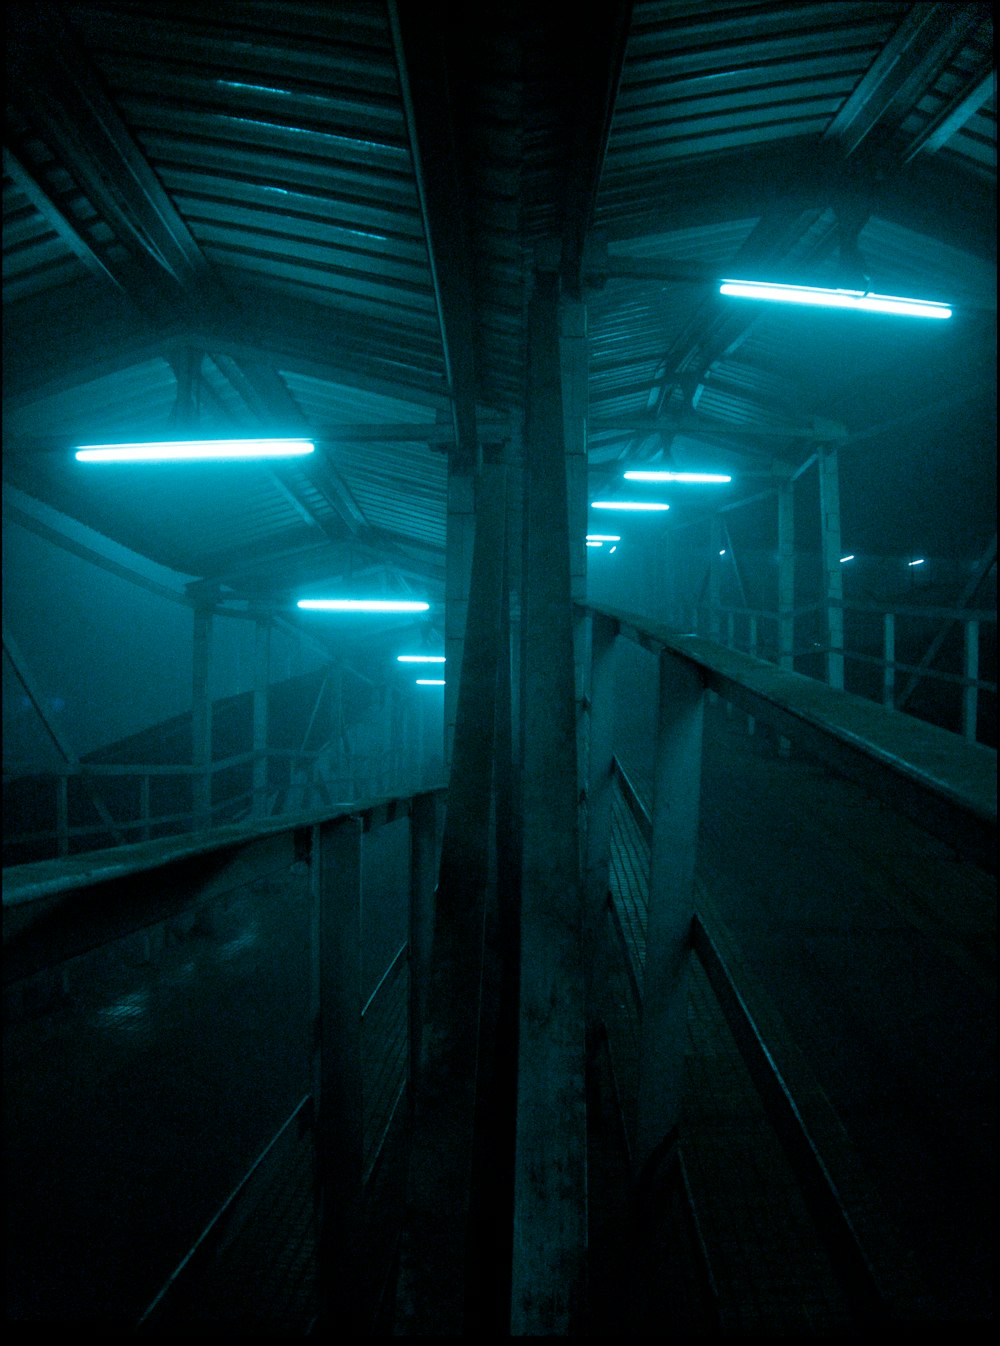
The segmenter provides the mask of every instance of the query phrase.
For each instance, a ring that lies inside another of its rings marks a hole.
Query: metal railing
[[[303,813],[267,822],[219,827],[209,832],[10,868],[3,877],[5,995],[58,972],[68,961],[208,906],[224,895],[305,862],[310,871],[310,974],[315,1036],[312,1064],[313,1088],[163,1286],[142,1317],[143,1326],[157,1326],[177,1292],[219,1248],[249,1182],[294,1121],[312,1127],[316,1156],[316,1284],[341,1288],[335,1294],[341,1309],[360,1286],[372,1283],[359,1234],[366,1191],[400,1111],[407,1080],[412,1081],[417,1063],[412,1043],[419,1041],[423,1014],[417,988],[426,980],[426,970],[414,966],[428,948],[444,788],[405,797],[362,801],[333,813]],[[363,999],[361,930],[362,854],[367,836],[401,819],[409,819],[408,938],[390,960],[367,999]],[[345,1312],[360,1323],[369,1308],[359,1295]]]
[[[982,720],[981,700],[984,695],[996,696],[997,682],[981,676],[981,628],[996,623],[996,610],[928,606],[920,608],[845,601],[836,605],[843,614],[856,614],[879,619],[878,654],[849,646],[846,636],[842,647],[819,642],[780,648],[780,622],[828,612],[826,603],[808,604],[789,613],[737,605],[676,607],[669,609],[667,622],[675,628],[708,635],[729,647],[789,667],[808,658],[822,657],[829,671],[829,655],[839,656],[841,660],[878,669],[878,688],[870,695],[888,709],[905,709],[918,683],[924,680],[955,689],[962,736],[974,743]],[[937,623],[940,635],[925,643],[925,654],[919,663],[910,663],[896,657],[902,633],[928,620]],[[933,662],[943,643],[943,633],[955,626],[961,627],[961,673],[935,667]]]
[[[621,790],[650,848],[649,903],[645,933],[635,1166],[641,1180],[650,1181],[680,1114],[685,1043],[686,990],[683,970],[692,951],[703,965],[783,1145],[856,1318],[868,1321],[900,1312],[908,1272],[894,1258],[894,1237],[864,1182],[843,1128],[795,1048],[767,1037],[767,1004],[737,946],[696,900],[695,867],[698,833],[703,714],[708,693],[717,694],[894,808],[988,872],[995,869],[996,753],[933,726],[695,635],[682,635],[630,614],[606,608],[580,609],[591,625],[592,673],[589,699],[588,900],[593,910],[607,903],[613,790]],[[611,727],[615,697],[614,654],[619,638],[641,645],[657,658],[659,684],[651,814],[615,756]],[[636,951],[619,923],[614,923],[630,970]]]

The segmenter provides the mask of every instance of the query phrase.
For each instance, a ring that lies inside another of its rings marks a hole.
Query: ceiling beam
[[[478,382],[475,369],[473,295],[467,221],[463,209],[464,194],[457,153],[445,52],[449,18],[447,5],[435,0],[422,0],[420,6],[388,0],[388,11],[416,185],[433,284],[447,378],[451,395],[457,457],[469,468],[480,461],[476,411]]]
[[[996,73],[992,61],[987,60],[972,74],[962,87],[946,101],[924,129],[914,139],[904,157],[904,162],[908,163],[918,155],[935,153],[947,143],[984,105],[991,98],[995,98],[996,86]]]

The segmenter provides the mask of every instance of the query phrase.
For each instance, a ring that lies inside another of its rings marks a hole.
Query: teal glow
[[[403,663],[426,663],[443,664],[447,661],[445,656],[427,655],[398,655],[397,661]]]
[[[415,679],[416,685],[427,686],[446,686],[445,680],[441,679]]]
[[[235,439],[163,441],[92,445],[81,446],[75,453],[77,460],[86,462],[187,461],[214,461],[303,456],[315,452],[312,440],[300,438],[242,438]]]
[[[586,542],[604,543],[605,542],[618,543],[621,539],[620,535],[611,535],[590,534],[586,535]]]
[[[297,602],[297,607],[304,610],[348,612],[373,612],[384,613],[421,612],[429,610],[429,604],[421,601],[358,599],[304,599]]]
[[[720,283],[720,294],[767,301],[937,319],[949,319],[952,315],[952,308],[940,302],[869,293],[858,290],[805,286],[766,282],[726,279]]]
[[[624,473],[624,478],[628,480],[657,482],[668,481],[687,483],[730,483],[732,479],[731,475],[691,472],[631,470]]]
[[[669,504],[658,502],[616,501],[593,501],[590,508],[606,510],[643,511],[665,511],[670,508]]]

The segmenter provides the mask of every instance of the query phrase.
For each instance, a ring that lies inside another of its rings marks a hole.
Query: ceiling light
[[[670,481],[686,483],[730,483],[732,479],[731,475],[693,472],[629,470],[624,473],[624,479],[638,481]]]
[[[727,279],[720,283],[720,294],[767,301],[939,319],[946,319],[952,317],[952,309],[944,303],[870,293],[860,290],[805,286],[777,283]]]
[[[588,540],[585,545],[589,548],[600,548],[603,546],[603,542],[600,541]]]
[[[306,610],[349,612],[406,613],[428,611],[430,604],[420,601],[380,600],[370,599],[305,599],[297,601],[297,607]]]
[[[921,565],[925,563],[925,558],[918,558],[908,563],[908,567],[913,567]]]
[[[621,539],[620,535],[609,535],[590,534],[586,535],[586,542],[604,543],[605,542],[618,543]]]
[[[446,686],[445,680],[441,679],[415,679],[416,685],[427,686]]]
[[[614,545],[610,547],[609,555],[610,554],[614,554],[617,550],[617,545]]]
[[[400,655],[396,657],[398,662],[405,663],[426,663],[443,664],[447,661],[445,656],[427,655],[416,654],[418,655]]]
[[[593,501],[590,508],[606,510],[651,511],[665,511],[669,509],[669,505],[665,503],[628,501]]]
[[[840,558],[840,563],[843,564],[851,561],[855,559],[854,554],[849,554]]]
[[[87,445],[76,450],[75,456],[79,461],[96,462],[243,460],[262,458],[303,456],[314,452],[314,443],[306,438],[244,438],[243,439],[193,440]]]

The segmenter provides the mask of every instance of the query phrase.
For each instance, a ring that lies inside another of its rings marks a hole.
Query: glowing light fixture
[[[840,563],[843,564],[851,561],[855,559],[854,554],[849,554],[840,558]]]
[[[589,548],[599,548],[603,547],[603,542],[599,541],[592,541],[588,540],[585,545]]]
[[[649,481],[653,482],[670,481],[684,483],[730,483],[732,479],[731,475],[721,474],[690,472],[661,471],[629,470],[624,473],[625,479],[636,481]]]
[[[870,293],[862,290],[818,287],[731,279],[724,279],[720,284],[720,294],[736,297],[778,302],[935,319],[949,319],[953,310],[947,305],[939,302]]]
[[[397,661],[403,663],[425,663],[444,664],[446,661],[446,656],[427,655],[419,655],[401,655],[397,656]]]
[[[925,564],[925,558],[918,558],[908,563],[908,566],[911,567],[919,566]]]
[[[590,508],[606,510],[643,511],[665,511],[670,508],[669,504],[658,502],[632,501],[593,501]]]
[[[720,556],[725,556],[726,554],[726,549],[722,549],[718,552]]]
[[[614,554],[617,550],[617,545],[612,545],[609,550],[609,554]]]
[[[303,599],[297,601],[297,607],[304,610],[348,612],[367,612],[388,613],[421,612],[429,610],[429,604],[421,601],[382,600],[365,599]]]
[[[144,442],[92,445],[81,446],[75,453],[77,460],[86,462],[189,461],[213,461],[295,457],[314,453],[314,444],[311,440],[298,438],[245,438],[217,440],[192,440],[169,442]]]
[[[445,680],[441,679],[415,679],[416,685],[427,686],[446,686]]]
[[[602,543],[607,542],[616,543],[621,540],[620,535],[611,535],[590,534],[586,535],[586,542]]]

